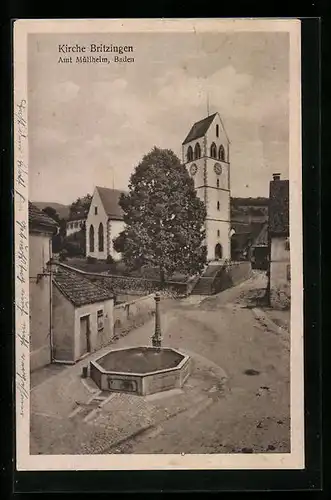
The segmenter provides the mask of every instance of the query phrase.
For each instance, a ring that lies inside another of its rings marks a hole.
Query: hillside
[[[48,206],[54,208],[57,212],[58,213],[60,218],[67,219],[69,215],[69,211],[70,205],[66,205],[55,202],[33,202],[33,204],[42,210]]]

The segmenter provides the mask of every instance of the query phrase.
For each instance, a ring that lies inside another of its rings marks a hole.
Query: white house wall
[[[73,305],[58,289],[55,284],[53,287],[53,298],[52,303],[53,319],[52,324],[53,322],[53,355],[55,361],[74,361],[74,339],[75,317],[75,310]]]
[[[51,326],[51,277],[47,274],[46,263],[50,260],[51,254],[51,238],[49,234],[39,233],[33,233],[29,235],[29,280],[30,336],[30,370],[32,371],[51,363],[51,338],[50,334]],[[37,275],[41,275],[40,276],[37,283]]]
[[[288,284],[288,267],[290,264],[290,251],[286,248],[287,237],[273,237],[271,240],[271,273],[270,277],[271,279],[271,287],[277,287],[283,284]]]
[[[78,360],[80,356],[80,317],[89,316],[90,328],[90,340],[91,352],[95,351],[108,344],[113,337],[113,314],[114,302],[112,298],[107,301],[84,305],[75,309],[75,326],[74,330],[75,344],[74,350],[75,360]],[[97,311],[103,310],[104,318],[104,328],[102,332],[99,332],[97,326]]]
[[[67,222],[66,227],[66,236],[70,236],[72,234],[79,232],[82,228],[84,221],[85,220],[78,220],[78,221],[71,221]],[[76,222],[77,222],[77,228],[76,226]]]

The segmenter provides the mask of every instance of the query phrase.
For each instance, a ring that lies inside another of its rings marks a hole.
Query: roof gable
[[[269,211],[269,228],[270,234],[289,235],[289,180],[274,180],[270,182]]]
[[[53,275],[53,282],[64,296],[77,307],[78,307],[88,304],[105,301],[113,298],[113,293],[109,290],[107,290],[99,285],[95,285],[90,279],[78,271],[59,265]]]
[[[216,116],[218,117],[225,135],[227,141],[230,143],[229,138],[225,129],[224,124],[218,112],[215,113],[193,124],[187,136],[181,145],[184,145],[192,141],[200,138],[204,136],[207,132],[214,120]]]
[[[57,222],[46,214],[45,212],[41,210],[29,201],[28,206],[28,211],[29,229],[38,229],[53,233],[58,226]]]
[[[119,204],[119,200],[121,195],[124,191],[104,187],[96,186],[96,190],[97,190],[103,206],[106,213],[109,218],[115,220],[123,220],[123,211]]]

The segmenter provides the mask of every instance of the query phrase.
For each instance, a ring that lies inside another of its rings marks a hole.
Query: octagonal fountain
[[[155,332],[152,338],[152,346],[143,346],[112,350],[95,360],[90,362],[90,376],[100,389],[113,392],[119,392],[130,393],[142,396],[176,388],[181,388],[190,374],[190,357],[170,347],[161,347],[161,334],[159,305],[160,299],[160,295],[156,294]]]

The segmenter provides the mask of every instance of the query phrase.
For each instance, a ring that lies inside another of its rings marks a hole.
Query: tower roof
[[[215,113],[193,124],[191,128],[189,133],[183,143],[182,142],[183,145],[196,139],[203,137],[206,133],[210,126],[213,120],[217,113]]]

